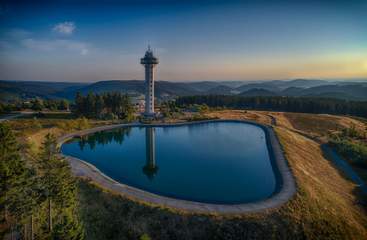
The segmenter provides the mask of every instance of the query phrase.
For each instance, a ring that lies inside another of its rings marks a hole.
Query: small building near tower
[[[144,113],[145,117],[149,117],[153,118],[155,116],[154,105],[154,67],[159,63],[158,58],[155,57],[152,50],[151,50],[149,46],[148,49],[145,54],[146,55],[142,58],[141,58],[140,62],[145,68],[145,111]]]

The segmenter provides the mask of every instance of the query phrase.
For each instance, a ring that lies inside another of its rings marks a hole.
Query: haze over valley
[[[156,81],[156,96],[161,99],[172,99],[177,96],[200,95],[228,95],[253,96],[287,96],[310,97],[318,97],[335,98],[349,100],[367,100],[367,81],[350,81],[333,81],[305,79],[298,79],[294,80],[254,81],[212,81],[180,82]],[[40,98],[59,99],[64,98],[72,101],[78,91],[85,95],[90,92],[94,93],[117,92],[126,93],[132,96],[140,95],[145,92],[143,80],[119,80],[101,81],[93,83],[48,82],[42,81],[6,81],[2,80],[0,83],[0,91],[1,95],[0,100],[5,101],[38,97]]]

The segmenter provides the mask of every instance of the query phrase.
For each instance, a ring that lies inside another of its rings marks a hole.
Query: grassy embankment
[[[87,239],[138,239],[145,233],[153,239],[303,239],[364,239],[367,234],[367,217],[355,193],[356,186],[345,178],[323,155],[320,149],[319,139],[323,139],[328,133],[350,125],[350,121],[355,121],[355,124],[362,127],[364,123],[348,118],[323,115],[280,113],[249,111],[222,111],[207,113],[211,117],[242,119],[249,119],[268,124],[272,122],[270,115],[276,119],[277,124],[275,128],[297,182],[298,192],[294,198],[282,207],[262,213],[228,217],[216,216],[209,216],[185,213],[179,213],[170,209],[166,209],[139,204],[122,197],[102,190],[86,181],[80,181],[79,190],[81,213],[85,227]],[[52,131],[59,136],[73,129],[62,126],[69,121],[73,121],[77,127],[76,120],[45,119],[40,121],[41,127],[36,130],[33,124],[20,119],[11,121],[13,126],[18,132],[20,137],[36,146],[46,132]],[[104,122],[94,122],[90,125],[106,124]],[[311,139],[317,137],[317,141]]]
[[[359,118],[350,118],[325,115],[290,114],[286,114],[291,121],[294,127],[295,128],[307,133],[307,130],[315,137],[322,142],[326,142],[338,152],[343,158],[349,162],[352,167],[365,182],[367,182],[367,123],[365,119]]]

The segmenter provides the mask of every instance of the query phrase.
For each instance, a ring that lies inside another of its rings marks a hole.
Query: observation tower
[[[140,62],[145,68],[145,111],[144,115],[147,117],[154,117],[155,114],[154,109],[154,67],[159,63],[158,59],[154,56],[152,51],[148,45],[148,49],[145,54],[146,55],[142,58],[141,58]]]

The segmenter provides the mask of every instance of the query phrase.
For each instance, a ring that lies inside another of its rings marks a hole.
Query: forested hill
[[[351,82],[353,81],[333,81],[315,80],[298,79],[287,81],[280,80],[266,81],[219,81],[181,82],[159,81],[155,81],[155,93],[157,98],[168,99],[181,96],[200,95],[208,95],[217,94],[235,96],[233,95],[250,96],[286,96],[309,97],[326,97],[351,100],[363,101],[367,101],[367,81]],[[9,101],[13,100],[35,98],[35,97],[53,99],[52,98],[74,100],[77,91],[84,95],[90,92],[94,93],[117,92],[126,93],[132,95],[139,95],[144,93],[144,81],[140,80],[113,80],[101,81],[94,83],[77,83],[55,82],[19,81],[8,81],[0,80],[0,101]]]
[[[176,101],[177,106],[186,106],[196,104],[205,104],[211,107],[222,107],[240,109],[270,110],[275,111],[293,112],[312,113],[322,113],[344,115],[352,115],[367,118],[367,101],[350,101],[337,99],[325,98],[301,97],[291,97],[269,96],[254,97],[238,96],[212,95],[208,95],[206,96],[193,96],[179,97]]]

